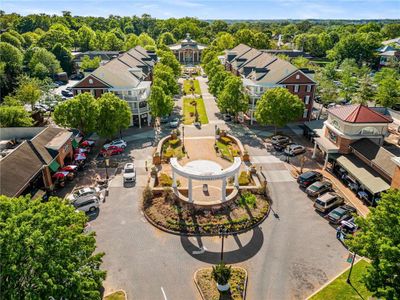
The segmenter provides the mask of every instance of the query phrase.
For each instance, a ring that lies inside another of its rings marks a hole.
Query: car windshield
[[[308,188],[312,191],[318,191],[321,187],[317,185],[312,185]]]
[[[335,218],[336,219],[341,218],[345,213],[345,211],[341,210],[335,210],[331,212],[331,217]]]
[[[134,169],[127,169],[126,168],[125,173],[134,173]]]
[[[315,203],[321,206],[325,206],[325,203],[324,202],[320,200],[316,200]]]

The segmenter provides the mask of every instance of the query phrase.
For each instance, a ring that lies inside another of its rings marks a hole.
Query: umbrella
[[[75,161],[85,160],[86,159],[86,155],[83,153],[78,153],[77,155],[76,153],[74,157]]]
[[[87,151],[87,149],[83,148],[79,148],[75,149],[75,154],[82,153],[88,152]]]
[[[67,171],[72,172],[70,171],[74,171],[79,167],[76,165],[66,165],[68,166],[64,166],[64,167],[60,169],[63,171]]]
[[[56,172],[52,177],[56,179],[62,179],[68,175],[70,173],[66,171],[59,171],[61,172]]]
[[[82,146],[86,147],[91,146],[92,146],[96,143],[94,141],[90,140],[86,140],[82,142],[81,145]]]

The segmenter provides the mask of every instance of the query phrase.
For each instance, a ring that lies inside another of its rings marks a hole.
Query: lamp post
[[[106,176],[107,182],[109,178],[108,171],[109,163],[109,159],[108,154],[105,159],[105,166],[106,172]]]
[[[223,262],[224,246],[224,239],[227,231],[225,227],[221,225],[219,229],[219,235],[222,239],[221,249],[220,258],[221,262]]]
[[[185,152],[184,137],[184,130],[185,128],[183,124],[182,126],[182,150],[184,154]]]
[[[352,258],[351,266],[349,272],[346,282],[349,284],[351,284],[351,280],[350,279],[354,263],[354,262],[356,258],[356,252],[354,252]]]

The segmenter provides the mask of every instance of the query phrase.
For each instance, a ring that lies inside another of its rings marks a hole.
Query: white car
[[[304,146],[296,144],[291,144],[289,145],[288,145],[284,152],[286,152],[284,153],[290,156],[293,156],[307,152]]]
[[[110,146],[116,146],[124,149],[125,148],[127,147],[127,142],[122,139],[118,139],[116,140],[115,140],[111,142],[104,145],[103,148],[107,150]]]
[[[123,177],[124,183],[133,182],[137,181],[136,180],[136,171],[133,163],[126,163],[123,170]]]
[[[74,202],[80,198],[89,195],[98,195],[98,194],[100,191],[101,190],[97,187],[86,187],[78,190],[67,196],[67,200],[71,202],[71,203]]]
[[[100,205],[100,201],[98,197],[95,195],[87,195],[85,196],[80,198],[73,203],[73,205],[77,211],[89,212],[93,212],[97,210],[95,209],[98,209]]]

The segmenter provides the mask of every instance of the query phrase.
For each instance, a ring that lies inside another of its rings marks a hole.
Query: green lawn
[[[197,102],[197,110],[199,115],[199,119],[202,124],[208,124],[208,119],[204,102],[202,98],[192,99],[194,98],[184,98],[183,101],[183,106],[184,122],[183,120],[184,125],[188,125],[193,124],[194,120],[195,122],[195,117],[190,115],[191,111],[194,115],[195,109],[195,107],[191,104],[192,100]]]
[[[233,161],[233,157],[229,148],[229,145],[227,145],[221,142],[222,141],[217,141],[216,143],[222,155],[231,161]]]
[[[125,295],[122,291],[118,291],[116,292],[115,292],[105,297],[104,300],[125,300]]]
[[[190,92],[191,84],[191,80],[184,80],[183,91],[187,94],[192,94],[191,90]],[[200,95],[201,95],[201,92],[198,80],[192,80],[194,88],[194,93]]]
[[[361,281],[363,275],[366,272],[367,268],[370,264],[365,260],[361,260],[354,265],[353,270],[351,276],[351,281],[352,285],[349,285],[346,281],[348,274],[349,270],[344,273],[323,289],[311,298],[311,300],[323,300],[346,299],[361,299],[360,294],[363,299],[367,299],[372,295]]]

